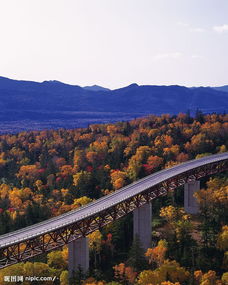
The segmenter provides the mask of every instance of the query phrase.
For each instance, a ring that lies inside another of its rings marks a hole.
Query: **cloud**
[[[179,21],[177,24],[180,26],[185,27],[189,27],[189,24],[184,22]]]
[[[179,60],[180,58],[186,60],[203,60],[206,58],[202,55],[198,54],[194,54],[190,55],[184,54],[180,52],[171,52],[167,53],[160,53],[153,56],[153,61],[173,60]]]
[[[155,61],[166,59],[179,59],[182,55],[182,53],[178,52],[174,52],[170,53],[161,53],[154,56],[153,55],[153,60],[157,60]]]
[[[190,28],[191,33],[192,32],[201,33],[205,32],[205,29],[203,28]]]
[[[189,24],[184,22],[179,21],[178,23],[177,21],[177,25],[178,25],[185,28],[189,31],[191,32],[202,33],[206,31],[206,29],[199,27],[193,27]]]
[[[195,59],[201,59],[205,58],[201,55],[194,54],[190,56],[192,57],[190,58]]]
[[[214,25],[213,30],[218,33],[223,33],[228,32],[228,24],[223,24],[225,25],[215,26]]]

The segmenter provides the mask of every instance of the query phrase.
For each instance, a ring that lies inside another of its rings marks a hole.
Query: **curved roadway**
[[[64,226],[69,225],[75,222],[80,221],[102,211],[122,202],[127,199],[136,195],[151,187],[156,185],[170,178],[195,168],[208,164],[228,159],[228,152],[220,154],[214,155],[201,158],[202,159],[195,159],[178,165],[168,169],[165,169],[150,175],[133,183],[128,185],[113,193],[88,204],[75,210],[70,211],[64,214],[57,217],[51,218],[43,222],[38,223],[10,233],[0,236],[0,248],[32,238],[40,235],[63,227]]]

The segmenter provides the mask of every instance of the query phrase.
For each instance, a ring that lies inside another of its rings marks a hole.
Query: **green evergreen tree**
[[[138,234],[137,236],[136,234],[129,252],[129,257],[127,261],[127,264],[132,267],[135,271],[141,271],[147,268],[147,264],[146,259],[144,253],[144,249],[142,248],[140,240]]]
[[[72,285],[81,285],[83,281],[85,276],[82,269],[80,265],[79,265],[77,270],[75,272],[74,270],[72,274],[69,278],[69,284]]]

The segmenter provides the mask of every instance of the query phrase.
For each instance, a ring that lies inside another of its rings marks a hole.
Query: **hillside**
[[[227,93],[206,87],[194,88],[188,88],[180,86],[158,86],[148,85],[140,86],[136,84],[132,84],[126,87],[114,90],[98,88],[83,88],[79,86],[70,85],[57,81],[45,81],[41,83],[28,81],[18,81],[0,77],[0,132],[15,132],[25,129],[57,128],[62,127],[68,128],[83,127],[93,123],[102,123],[126,120],[152,113],[158,115],[164,113],[175,114],[189,110],[193,112],[197,109],[201,109],[204,112],[222,112],[228,109]]]
[[[113,124],[92,125],[88,128],[69,130],[56,130],[25,132],[14,135],[0,135],[0,235],[19,229],[62,214],[85,205],[93,200],[107,195],[137,180],[162,169],[169,168],[182,162],[220,152],[226,152],[228,148],[227,132],[227,115],[211,114],[191,117],[186,114],[176,116],[167,115],[157,116],[152,115],[144,118]],[[224,172],[219,175],[201,179],[201,189],[196,196],[201,206],[199,215],[194,216],[186,214],[183,208],[184,202],[184,190],[182,186],[153,201],[152,242],[146,253],[146,259],[139,242],[133,241],[133,216],[130,214],[88,235],[90,255],[90,273],[86,276],[76,271],[75,279],[68,283],[68,251],[66,247],[32,259],[25,263],[19,263],[0,270],[0,284],[8,284],[4,281],[4,276],[13,276],[19,272],[29,276],[31,269],[38,276],[55,276],[61,281],[53,284],[70,285],[80,284],[87,285],[146,285],[150,284],[169,285],[226,285],[220,281],[225,275],[228,227],[227,223],[228,205],[226,197],[227,191],[227,174]],[[199,278],[208,282],[198,283]],[[123,283],[125,274],[128,281]],[[209,282],[217,279],[216,283]]]

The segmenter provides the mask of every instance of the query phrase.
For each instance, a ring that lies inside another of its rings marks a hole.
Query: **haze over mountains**
[[[104,123],[130,119],[148,114],[158,114],[166,113],[175,114],[189,110],[193,113],[197,108],[206,113],[213,112],[223,112],[228,110],[228,86],[212,88],[208,87],[204,87],[188,88],[180,86],[165,86],[143,85],[132,84],[123,88],[112,90],[95,85],[83,87],[65,84],[58,81],[45,81],[41,83],[29,81],[19,81],[6,78],[0,76],[0,132],[17,132],[23,130],[66,127],[64,128],[84,127],[92,123]]]

